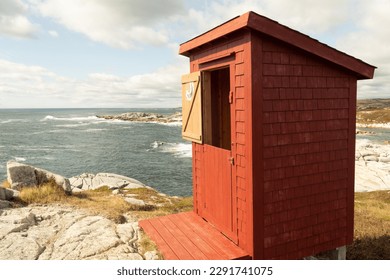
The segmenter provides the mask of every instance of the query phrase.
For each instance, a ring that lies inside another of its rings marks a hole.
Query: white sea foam
[[[27,122],[27,120],[25,119],[7,119],[9,120],[0,121],[0,124],[5,124],[15,122]]]
[[[104,131],[108,129],[102,129],[104,128],[100,129],[96,128],[92,128],[90,129],[86,129],[85,132],[95,132]]]
[[[366,124],[356,123],[356,127],[363,128],[379,128],[390,129],[390,123],[380,123]]]
[[[95,121],[101,119],[96,116],[77,117],[57,117],[50,115],[48,115],[41,120],[42,121],[52,121],[50,120],[59,121]]]
[[[165,142],[154,141],[151,145],[152,148],[155,149],[165,144],[163,143]]]
[[[55,125],[57,127],[71,128],[85,126],[90,125],[90,123],[86,123],[80,122],[76,124],[71,124]]]
[[[22,161],[22,162],[26,161],[26,158],[20,157],[16,157],[15,155],[14,159],[19,162]]]
[[[162,152],[166,153],[170,153],[177,157],[188,158],[192,157],[192,144],[184,143],[167,143],[156,141],[154,141],[151,145],[152,149],[157,149]]]
[[[158,123],[163,125],[177,127],[182,126],[182,122],[180,121],[176,121],[178,122],[163,123],[159,122],[161,123]]]

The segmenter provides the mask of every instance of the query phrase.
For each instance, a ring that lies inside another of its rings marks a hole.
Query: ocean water
[[[368,140],[376,144],[389,144],[390,138],[390,128],[383,127],[374,127],[368,128],[358,127],[359,130],[365,131],[371,133],[369,134],[360,134],[356,135],[356,137],[357,141],[362,140]]]
[[[85,173],[110,172],[134,178],[169,195],[187,196],[192,194],[191,144],[181,139],[181,125],[177,124],[142,123],[100,119],[95,115],[118,114],[126,112],[152,112],[166,114],[175,113],[176,109],[0,109],[0,181],[6,180],[6,162],[11,159],[42,168],[69,177]]]

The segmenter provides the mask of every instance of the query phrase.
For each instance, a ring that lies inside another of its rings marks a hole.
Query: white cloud
[[[0,107],[7,108],[30,107],[173,107],[180,106],[181,102],[180,89],[180,76],[184,71],[185,65],[179,63],[161,68],[152,73],[136,75],[128,77],[121,77],[104,73],[94,73],[89,75],[87,79],[72,79],[60,76],[42,67],[25,65],[4,60],[0,60]]]
[[[29,0],[44,17],[49,17],[73,31],[81,33],[85,35],[93,41],[100,42],[114,47],[126,49],[136,47],[140,44],[146,44],[159,45],[167,43],[168,39],[164,25],[165,22],[169,21],[170,17],[175,15],[184,8],[181,0],[152,1],[134,0],[125,1],[121,0],[85,0],[81,1],[77,0]]]
[[[286,0],[260,1],[244,0],[240,1],[232,0],[221,0],[217,1],[209,1],[210,4],[202,9],[190,9],[186,15],[179,16],[179,20],[184,27],[180,35],[185,38],[184,42],[234,17],[251,10],[281,23],[326,43],[378,67],[373,80],[359,81],[358,98],[381,97],[390,98],[390,55],[388,48],[390,41],[390,1],[384,0],[365,1],[361,0],[338,0],[318,1],[306,0],[294,1]],[[324,42],[321,38],[328,40]]]
[[[244,0],[240,1],[234,0],[220,0],[216,1],[206,1],[207,5],[201,9],[190,8],[186,14],[182,14],[178,16],[181,23],[186,28],[180,28],[183,34],[186,32],[189,39],[218,25],[232,18],[243,14],[249,11],[253,11],[277,21],[282,24],[310,35],[328,32],[349,20],[349,16],[351,13],[351,0],[331,0],[323,1],[301,0],[297,1],[285,0],[274,0],[270,1],[266,0],[255,1],[251,0]]]
[[[202,8],[189,1],[187,10],[182,0],[152,1],[128,0],[25,0],[1,1],[0,3],[0,34],[13,34],[13,36],[31,36],[33,26],[25,15],[34,8],[39,15],[50,18],[69,29],[83,34],[92,40],[118,48],[126,49],[150,44],[173,49],[175,53],[171,63],[152,72],[125,77],[113,75],[109,73],[93,73],[84,79],[71,79],[57,75],[44,68],[13,63],[8,61],[0,60],[0,107],[17,107],[16,102],[24,102],[24,107],[56,106],[77,107],[161,107],[180,106],[180,75],[188,71],[188,60],[177,58],[178,44],[202,33],[236,16],[252,10],[318,39],[325,38],[332,40],[332,44],[339,49],[353,55],[379,67],[373,81],[359,82],[359,97],[387,97],[390,92],[390,56],[388,50],[390,37],[390,2],[386,0],[365,1],[361,0],[298,1],[282,0],[267,1],[235,0],[204,1]],[[2,21],[18,21],[19,15],[19,24],[14,23],[5,27]],[[48,29],[49,35],[57,37],[56,31]],[[145,63],[155,63],[145,57]],[[14,96],[27,96],[18,100]]]
[[[59,36],[59,35],[57,31],[53,30],[49,30],[48,33],[48,34],[54,38],[60,37]]]
[[[359,85],[360,98],[370,98],[375,97],[390,98],[390,54],[389,50],[390,40],[390,10],[390,2],[386,0],[374,0],[372,1],[359,1],[355,8],[355,19],[354,23],[356,28],[343,37],[338,39],[337,46],[349,53],[365,61],[378,67],[373,80],[361,81]]]
[[[25,15],[28,10],[28,6],[20,0],[2,0],[0,3],[0,35],[4,35],[23,38],[28,37],[33,37],[37,31],[37,27],[32,23],[30,21]]]

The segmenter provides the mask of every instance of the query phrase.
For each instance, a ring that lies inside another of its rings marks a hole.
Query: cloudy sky
[[[156,0],[152,1],[138,0],[0,0],[0,108],[85,107],[180,107],[180,75],[188,72],[188,59],[178,55],[179,44],[231,18],[252,10],[311,36],[331,46],[348,53],[378,67],[373,81],[359,81],[359,98],[390,98],[390,0],[329,0],[325,1],[305,0],[209,0]]]

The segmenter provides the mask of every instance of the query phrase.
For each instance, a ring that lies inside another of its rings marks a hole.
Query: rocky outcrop
[[[383,145],[375,144],[367,140],[358,140],[356,145],[355,162],[355,191],[359,192],[379,190],[390,190],[390,145]]]
[[[125,113],[117,115],[101,115],[96,117],[112,120],[132,121],[137,122],[155,122],[164,123],[181,122],[182,120],[182,116],[181,112],[178,112],[174,114],[170,115],[165,115],[153,113],[137,112],[128,112],[130,113]]]
[[[136,188],[142,188],[146,186],[139,181],[135,179],[127,177],[112,173],[99,173],[97,174],[85,173],[80,175],[69,178],[70,185],[73,192],[77,191],[86,190],[96,189],[105,186],[109,187],[111,189],[120,189],[125,188],[129,189]]]
[[[52,179],[67,192],[71,192],[69,180],[62,176],[40,168],[34,167],[29,165],[14,161],[8,161],[7,164],[7,179],[12,189],[20,190],[21,188],[31,186],[37,186],[47,182]]]
[[[45,206],[37,206],[0,210],[0,259],[25,260],[37,259],[42,260],[79,260],[83,259],[138,260],[155,257],[154,252],[141,252],[139,246],[140,233],[137,222],[117,224],[101,216],[91,216],[79,209],[57,205],[47,205]]]
[[[11,206],[12,205],[10,201],[8,201],[13,199],[13,198],[18,196],[18,191],[6,188],[0,187],[0,209],[7,208]]]

